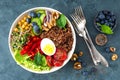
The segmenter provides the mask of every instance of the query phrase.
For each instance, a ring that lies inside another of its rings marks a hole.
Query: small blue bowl
[[[100,26],[96,23],[100,23],[101,25],[105,25],[104,24],[108,26],[113,30],[115,29],[117,23],[116,16],[111,12],[107,10],[101,10],[103,11],[99,11],[94,20],[94,24],[96,29],[102,33],[103,33],[101,30],[101,26]]]

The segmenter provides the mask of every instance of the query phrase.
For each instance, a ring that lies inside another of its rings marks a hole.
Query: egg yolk
[[[54,50],[55,50],[54,45],[48,44],[46,44],[43,49],[44,53],[49,54],[47,55],[53,54]]]

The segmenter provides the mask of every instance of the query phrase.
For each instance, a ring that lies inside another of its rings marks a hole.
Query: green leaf
[[[58,20],[57,18],[56,24],[57,22],[57,26],[61,28],[65,28],[67,22],[66,18],[62,13],[59,18]]]
[[[47,64],[47,62],[45,56],[41,55],[39,52],[35,55],[34,60],[36,65],[46,66]]]
[[[25,61],[30,57],[26,55],[21,55],[20,52],[20,50],[15,50],[15,56],[14,57],[16,62],[19,64],[23,63]]]
[[[97,23],[97,25],[101,26],[101,31],[104,33],[109,34],[113,34],[113,33],[112,29],[108,26],[104,24],[104,25],[99,24],[101,23]]]

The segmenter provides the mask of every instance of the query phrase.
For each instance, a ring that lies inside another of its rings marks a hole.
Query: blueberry
[[[109,47],[106,47],[105,51],[108,53],[110,53],[110,51]]]
[[[36,22],[32,22],[32,26],[34,26],[38,24]]]
[[[31,23],[31,18],[27,18],[26,21],[27,23]]]
[[[97,16],[96,21],[97,22],[101,21],[100,20]]]
[[[112,22],[112,18],[108,18],[110,19],[107,21]]]
[[[112,21],[115,21],[116,19],[114,15],[112,16],[111,17]]]
[[[87,63],[86,62],[82,62],[82,66],[85,67],[87,66]]]
[[[103,20],[99,22],[101,23],[99,24],[104,24],[106,22]]]
[[[92,67],[90,71],[91,72],[96,72],[98,70],[94,67]]]
[[[108,14],[106,17],[107,21],[108,20],[111,18]]]
[[[98,16],[100,20],[101,19],[104,19],[105,17],[105,16],[101,11]]]
[[[82,60],[79,56],[77,60],[78,62],[82,62]]]
[[[110,11],[108,15],[111,16],[114,14],[111,12]]]
[[[114,23],[113,22],[109,22],[109,26],[112,27],[114,26]]]
[[[33,18],[37,17],[37,14],[33,11],[31,11],[29,15]]]
[[[34,33],[39,34],[40,33],[40,29],[38,25],[34,25],[33,27]]]
[[[38,13],[37,15],[38,19],[41,15],[41,13]]]
[[[107,15],[109,13],[107,12],[109,11],[105,10],[101,12],[103,12],[103,14]]]
[[[89,74],[89,72],[85,70],[86,71],[82,71],[81,74],[85,76],[88,76]]]

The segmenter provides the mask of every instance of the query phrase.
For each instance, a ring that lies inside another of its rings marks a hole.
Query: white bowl
[[[72,55],[74,52],[75,47],[76,43],[76,37],[75,32],[71,23],[68,19],[67,17],[68,24],[70,25],[72,31],[73,41],[72,49],[70,50],[68,54],[68,58],[64,61],[63,65],[59,67],[53,67],[49,70],[51,71],[39,71],[41,72],[37,71],[34,71],[30,69],[25,67],[23,65],[17,64],[19,65],[26,70],[31,72],[41,74],[50,73],[58,70],[64,66],[64,65],[68,63],[68,62],[72,56]],[[54,9],[45,7],[34,7],[36,8],[32,8],[24,12],[17,17],[13,23],[10,30],[9,35],[8,42],[10,51],[13,58],[15,59],[14,56],[14,54],[11,48],[10,43],[10,38],[13,28],[18,24],[16,23],[20,20],[31,11],[38,9],[42,9],[46,10],[55,11],[60,13],[62,13]]]

